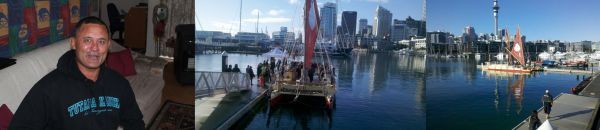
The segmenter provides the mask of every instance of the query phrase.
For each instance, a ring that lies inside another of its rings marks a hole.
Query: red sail
[[[307,69],[310,67],[313,54],[319,26],[320,21],[319,18],[318,7],[316,1],[317,0],[307,0],[305,1],[304,22],[305,42],[305,46],[304,51],[305,49],[304,62],[304,68]]]
[[[518,61],[521,65],[525,65],[524,57],[523,54],[523,50],[524,50],[519,27],[517,29],[517,33],[514,40],[514,44],[512,50],[513,55]]]

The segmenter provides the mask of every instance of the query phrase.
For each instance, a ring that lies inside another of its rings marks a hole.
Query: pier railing
[[[195,94],[196,92],[195,98],[199,98],[207,96],[211,96],[215,94],[234,92],[238,92],[242,90],[250,90],[250,78],[247,74],[243,73],[229,72],[210,72],[196,71],[195,76]]]

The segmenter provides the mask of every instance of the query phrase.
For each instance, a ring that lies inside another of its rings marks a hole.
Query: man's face
[[[71,48],[75,50],[77,59],[78,66],[82,66],[88,69],[98,69],[103,62],[105,61],[110,43],[109,37],[108,36],[108,32],[103,25],[99,24],[90,23],[88,24],[83,24],[80,28],[75,37],[71,38],[70,41]]]

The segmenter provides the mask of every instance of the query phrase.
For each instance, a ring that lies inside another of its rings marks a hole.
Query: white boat
[[[548,60],[552,59],[552,55],[551,54],[546,52],[541,52],[543,53],[538,54],[538,58],[542,60]]]
[[[600,51],[595,51],[595,53],[590,54],[590,58],[594,60],[600,60]]]
[[[499,53],[495,56],[493,56],[497,58],[497,60],[502,61],[504,61],[506,59],[507,55],[501,52],[502,53]]]
[[[395,52],[401,55],[414,55],[414,51],[411,49],[406,48],[402,49]]]

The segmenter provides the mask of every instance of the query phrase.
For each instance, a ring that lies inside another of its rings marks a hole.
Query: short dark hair
[[[79,30],[83,24],[98,24],[104,26],[108,34],[110,40],[110,31],[106,23],[101,20],[100,18],[94,16],[90,16],[82,19],[76,24],[75,29],[74,36],[76,36],[79,31]]]

